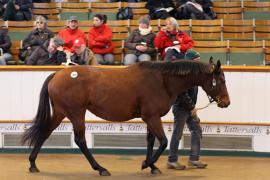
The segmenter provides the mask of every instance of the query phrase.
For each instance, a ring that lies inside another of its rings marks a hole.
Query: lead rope
[[[210,106],[211,105],[217,104],[218,103],[210,102],[204,106],[197,108],[196,107],[197,111],[202,110]]]

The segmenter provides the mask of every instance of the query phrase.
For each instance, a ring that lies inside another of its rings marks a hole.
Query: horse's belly
[[[134,113],[128,110],[126,109],[128,108],[122,108],[118,109],[117,107],[110,107],[105,105],[101,107],[93,106],[89,106],[88,109],[90,112],[103,119],[113,121],[126,121],[135,118]]]

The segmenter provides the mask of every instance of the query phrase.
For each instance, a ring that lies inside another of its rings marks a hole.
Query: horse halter
[[[214,77],[214,73],[213,75],[212,84],[211,91],[215,90],[217,86],[217,83],[215,78]],[[209,98],[209,103],[211,103],[215,101],[211,96],[207,94],[208,100]],[[216,96],[216,98],[217,104],[221,103],[220,97],[218,96]]]

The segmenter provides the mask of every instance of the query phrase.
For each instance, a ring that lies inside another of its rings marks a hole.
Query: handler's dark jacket
[[[196,86],[179,95],[178,96],[176,100],[173,105],[174,107],[178,108],[182,108],[187,110],[190,111],[195,108],[196,103],[197,101],[198,87]]]
[[[54,54],[50,55],[48,51],[46,46],[39,46],[39,47],[34,50],[34,51],[27,60],[26,63],[28,65],[60,65],[63,63],[61,62],[66,62],[66,55],[63,51],[59,51],[57,50]]]
[[[154,55],[156,51],[154,47],[154,44],[155,34],[152,32],[144,36],[140,34],[140,33],[139,29],[135,29],[130,35],[128,38],[125,43],[125,47],[128,49],[127,54],[134,54],[138,56],[142,54],[150,54],[148,55],[153,56]],[[146,43],[148,47],[146,51],[145,52],[141,52],[137,50],[136,51],[136,46],[140,44],[142,42]]]

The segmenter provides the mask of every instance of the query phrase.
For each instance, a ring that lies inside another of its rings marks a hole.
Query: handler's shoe
[[[183,170],[187,167],[184,165],[179,164],[181,163],[175,162],[167,162],[167,168],[170,169],[181,170]]]
[[[203,162],[199,161],[193,161],[189,160],[188,165],[189,167],[194,168],[201,168],[202,169],[207,167],[207,164]]]

